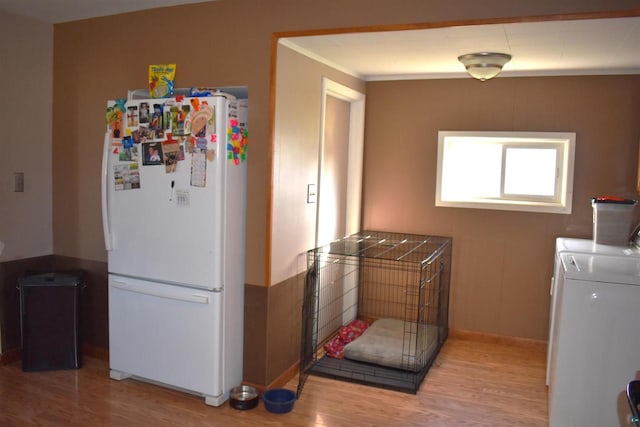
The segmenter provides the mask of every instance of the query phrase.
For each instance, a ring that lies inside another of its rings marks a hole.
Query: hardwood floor
[[[230,408],[228,404],[216,408],[204,405],[202,398],[134,380],[114,381],[108,377],[108,362],[85,356],[82,369],[44,372],[22,372],[19,362],[0,367],[0,426],[263,426],[486,426],[544,426],[548,425],[545,373],[546,354],[543,346],[525,346],[452,337],[445,344],[436,362],[427,375],[417,395],[395,392],[312,376],[308,379],[301,397],[296,403],[293,411],[287,414],[270,414],[261,404],[253,410],[241,411]],[[287,383],[286,387],[295,390],[297,377]]]

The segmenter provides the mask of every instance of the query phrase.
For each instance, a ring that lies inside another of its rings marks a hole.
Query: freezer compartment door
[[[222,293],[150,282],[118,276],[109,275],[109,338],[110,366],[113,378],[122,378],[132,375],[204,395],[209,400],[213,397],[223,396],[221,335],[222,331]]]

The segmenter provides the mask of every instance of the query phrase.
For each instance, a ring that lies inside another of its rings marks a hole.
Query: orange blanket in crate
[[[337,335],[323,346],[327,356],[340,359],[344,358],[344,346],[362,335],[369,326],[367,322],[360,320],[355,320],[340,329]]]

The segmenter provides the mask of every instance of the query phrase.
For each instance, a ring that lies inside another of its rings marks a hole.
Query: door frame
[[[331,96],[350,103],[347,179],[346,207],[345,218],[345,234],[349,235],[359,231],[361,222],[362,182],[364,142],[365,98],[364,94],[323,76],[322,81],[320,136],[318,159],[317,198],[315,240],[315,247],[327,242],[322,242],[319,235],[320,229],[320,216],[322,200],[322,189],[321,178],[323,162],[323,154],[325,142],[326,98]]]

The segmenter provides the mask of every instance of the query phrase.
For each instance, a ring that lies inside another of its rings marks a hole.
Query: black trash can
[[[34,371],[68,369],[77,369],[81,367],[80,316],[80,295],[82,287],[82,279],[81,274],[60,273],[42,273],[22,276],[19,280],[21,324],[22,354],[22,371]]]

